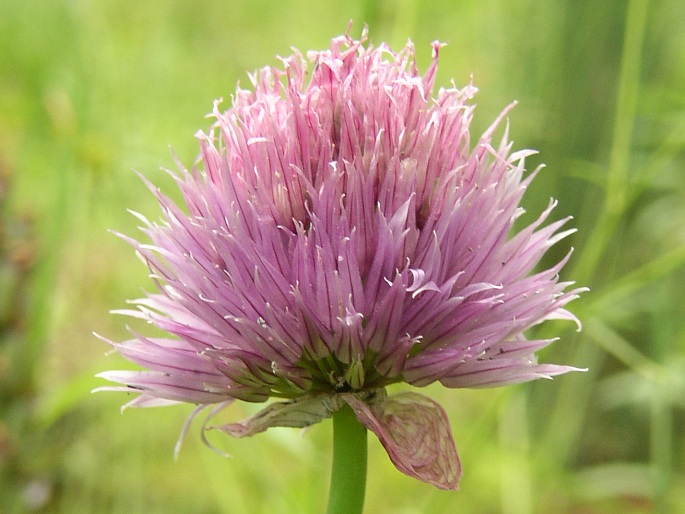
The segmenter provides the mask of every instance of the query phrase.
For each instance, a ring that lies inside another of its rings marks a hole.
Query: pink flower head
[[[238,89],[227,112],[214,105],[215,122],[208,133],[198,133],[202,153],[197,167],[174,174],[187,205],[184,211],[150,185],[163,210],[163,220],[156,224],[141,217],[148,244],[129,239],[150,269],[159,291],[136,301],[137,309],[118,311],[148,321],[173,337],[148,337],[135,333],[130,341],[111,343],[122,356],[148,369],[144,371],[111,371],[99,375],[124,387],[101,388],[139,393],[128,405],[142,407],[188,402],[210,411],[207,419],[236,399],[254,403],[281,397],[244,422],[215,427],[236,437],[252,435],[273,426],[303,427],[320,421],[347,403],[362,423],[378,436],[398,470],[442,488],[456,489],[461,470],[447,417],[439,403],[411,391],[388,396],[385,387],[398,381],[421,387],[437,381],[448,387],[489,387],[548,378],[577,368],[537,363],[535,353],[553,340],[527,340],[522,332],[548,319],[576,319],[563,307],[580,293],[557,277],[568,256],[550,269],[530,274],[548,248],[573,231],[558,232],[567,219],[545,225],[554,202],[529,226],[511,236],[512,226],[522,212],[519,202],[534,173],[524,178],[524,159],[533,151],[512,152],[506,133],[499,145],[492,142],[493,133],[509,107],[473,146],[469,134],[474,86],[433,90],[440,45],[433,43],[433,60],[425,76],[418,73],[411,43],[397,54],[385,46],[365,46],[365,33],[360,42],[344,36],[332,40],[329,50],[282,58],[282,69],[264,68],[252,80],[254,91]]]

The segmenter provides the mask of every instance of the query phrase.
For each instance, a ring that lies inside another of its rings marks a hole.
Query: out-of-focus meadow
[[[104,382],[95,373],[128,365],[91,334],[95,331],[113,339],[126,338],[125,319],[107,313],[154,286],[130,247],[107,230],[137,235],[137,222],[127,207],[157,219],[159,207],[132,169],[140,170],[172,196],[177,195],[161,167],[174,168],[169,146],[190,166],[198,149],[193,134],[210,123],[204,117],[217,97],[229,100],[237,81],[248,87],[247,73],[297,49],[322,49],[353,20],[352,34],[357,37],[366,21],[372,43],[386,41],[397,50],[411,37],[423,71],[430,63],[430,41],[448,42],[441,54],[438,85],[466,85],[472,76],[480,91],[473,130],[481,133],[512,99],[520,103],[509,116],[515,147],[540,149],[528,168],[547,163],[523,201],[533,217],[554,197],[560,201],[554,218],[573,214],[578,232],[546,256],[548,265],[573,246],[576,250],[562,277],[593,289],[570,306],[585,324],[581,334],[569,323],[546,323],[536,334],[561,335],[561,340],[541,355],[542,360],[591,368],[586,372],[509,388],[476,391],[429,388],[448,411],[465,472],[459,492],[444,492],[397,473],[376,439],[371,437],[367,513],[685,513],[685,33],[685,11],[680,1],[508,0],[330,2],[311,0],[170,2],[166,1],[2,0],[0,12],[0,513],[315,513],[324,511],[331,456],[330,420],[305,432],[278,428],[242,441],[210,433],[212,443],[234,456],[227,460],[204,448],[194,425],[176,463],[173,459],[174,444],[190,406],[119,412],[125,394],[89,394]],[[254,411],[249,405],[235,405],[226,416],[236,420]]]

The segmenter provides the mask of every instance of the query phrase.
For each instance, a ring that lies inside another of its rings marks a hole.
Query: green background
[[[172,196],[179,197],[161,167],[174,168],[169,146],[190,166],[199,148],[192,134],[210,124],[204,117],[217,97],[229,99],[237,81],[249,87],[246,71],[279,63],[274,56],[327,47],[330,38],[345,32],[351,19],[354,37],[367,22],[371,43],[385,41],[397,50],[411,37],[421,71],[428,67],[431,40],[444,41],[437,84],[463,86],[472,78],[480,90],[473,128],[475,138],[511,100],[520,101],[509,117],[515,147],[541,150],[527,165],[548,164],[523,200],[532,220],[553,196],[560,200],[554,219],[573,214],[578,233],[561,243],[545,260],[548,265],[573,246],[576,250],[562,277],[593,289],[570,307],[585,323],[579,335],[569,323],[547,323],[535,335],[561,335],[561,340],[541,355],[541,360],[589,367],[591,371],[509,388],[473,391],[431,387],[425,392],[440,401],[449,414],[465,472],[459,493],[441,491],[396,472],[377,440],[371,437],[367,513],[666,513],[685,512],[685,218],[685,9],[679,0],[528,0],[278,1],[0,1],[0,513],[316,513],[324,511],[331,460],[331,423],[326,421],[305,432],[278,428],[242,441],[210,433],[213,444],[234,456],[225,460],[201,445],[198,426],[192,427],[176,463],[172,451],[189,406],[118,412],[125,395],[89,393],[104,382],[95,373],[127,365],[91,333],[125,339],[125,319],[107,313],[154,286],[131,249],[107,229],[135,235],[137,222],[127,207],[157,219],[159,207],[131,169],[138,169]],[[253,406],[235,405],[223,419],[239,419],[254,411]]]

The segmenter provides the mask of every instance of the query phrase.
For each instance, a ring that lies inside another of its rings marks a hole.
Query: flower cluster
[[[159,291],[133,302],[138,307],[120,312],[148,321],[173,337],[148,337],[134,332],[132,340],[111,344],[124,357],[148,369],[144,371],[109,371],[100,376],[124,386],[102,388],[140,393],[129,405],[141,407],[187,402],[209,410],[209,418],[234,400],[257,402],[280,398],[244,422],[215,427],[240,438],[277,426],[307,427],[349,404],[361,423],[378,436],[398,470],[442,488],[456,489],[461,470],[447,417],[440,404],[413,391],[386,395],[387,385],[402,382],[421,387],[437,381],[449,388],[501,386],[561,374],[576,368],[537,363],[535,353],[552,340],[527,340],[522,333],[548,319],[576,319],[563,307],[579,293],[557,277],[568,256],[552,268],[530,274],[546,251],[573,230],[559,231],[567,219],[545,224],[554,202],[531,225],[512,235],[513,222],[521,215],[520,200],[535,173],[524,176],[524,160],[532,151],[512,152],[506,133],[497,145],[491,139],[508,108],[474,145],[469,138],[475,87],[433,89],[440,45],[433,44],[433,60],[424,76],[418,73],[411,43],[398,53],[344,36],[332,40],[329,50],[282,58],[282,69],[265,68],[252,77],[253,91],[238,89],[228,111],[214,105],[215,122],[207,133],[198,133],[202,153],[196,167],[173,174],[187,205],[183,210],[148,183],[161,204],[164,219],[157,223],[141,218],[148,243],[127,238],[150,269]]]

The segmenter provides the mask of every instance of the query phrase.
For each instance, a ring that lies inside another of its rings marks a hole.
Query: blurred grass
[[[0,512],[172,512],[196,513],[322,512],[330,464],[330,422],[315,426],[303,436],[294,430],[273,430],[248,440],[211,439],[235,458],[226,461],[203,447],[192,429],[177,463],[173,463],[173,446],[189,407],[117,413],[121,395],[89,395],[96,372],[125,365],[90,334],[93,330],[113,338],[124,337],[123,321],[106,313],[150,286],[144,269],[127,246],[107,232],[109,228],[133,235],[135,224],[126,207],[156,218],[157,206],[130,169],[139,169],[173,196],[175,192],[160,166],[173,167],[168,145],[188,164],[198,151],[192,134],[207,125],[204,115],[217,97],[229,99],[237,81],[248,84],[245,74],[296,48],[322,48],[353,19],[355,36],[367,21],[372,42],[386,41],[397,49],[411,36],[423,70],[429,61],[432,39],[450,43],[442,52],[438,83],[464,85],[472,74],[480,92],[473,132],[482,131],[510,100],[520,100],[510,117],[515,145],[542,150],[528,165],[547,162],[523,202],[534,217],[552,196],[561,200],[555,216],[574,215],[578,232],[571,241],[576,250],[566,275],[593,289],[571,307],[587,325],[580,335],[562,323],[540,328],[543,333],[562,333],[562,340],[543,354],[544,360],[591,367],[590,372],[501,390],[451,391],[432,386],[428,392],[447,408],[465,470],[460,493],[443,492],[395,472],[378,442],[371,442],[367,512],[417,513],[466,512],[672,513],[685,510],[685,185],[685,22],[679,0],[544,1],[357,1],[334,3],[310,0],[181,2],[114,0],[109,2],[4,0],[0,5],[0,166],[6,191],[2,205],[2,324],[0,328]],[[249,413],[250,406],[236,406],[226,415],[236,419]],[[568,243],[550,253],[548,263],[568,250]]]

